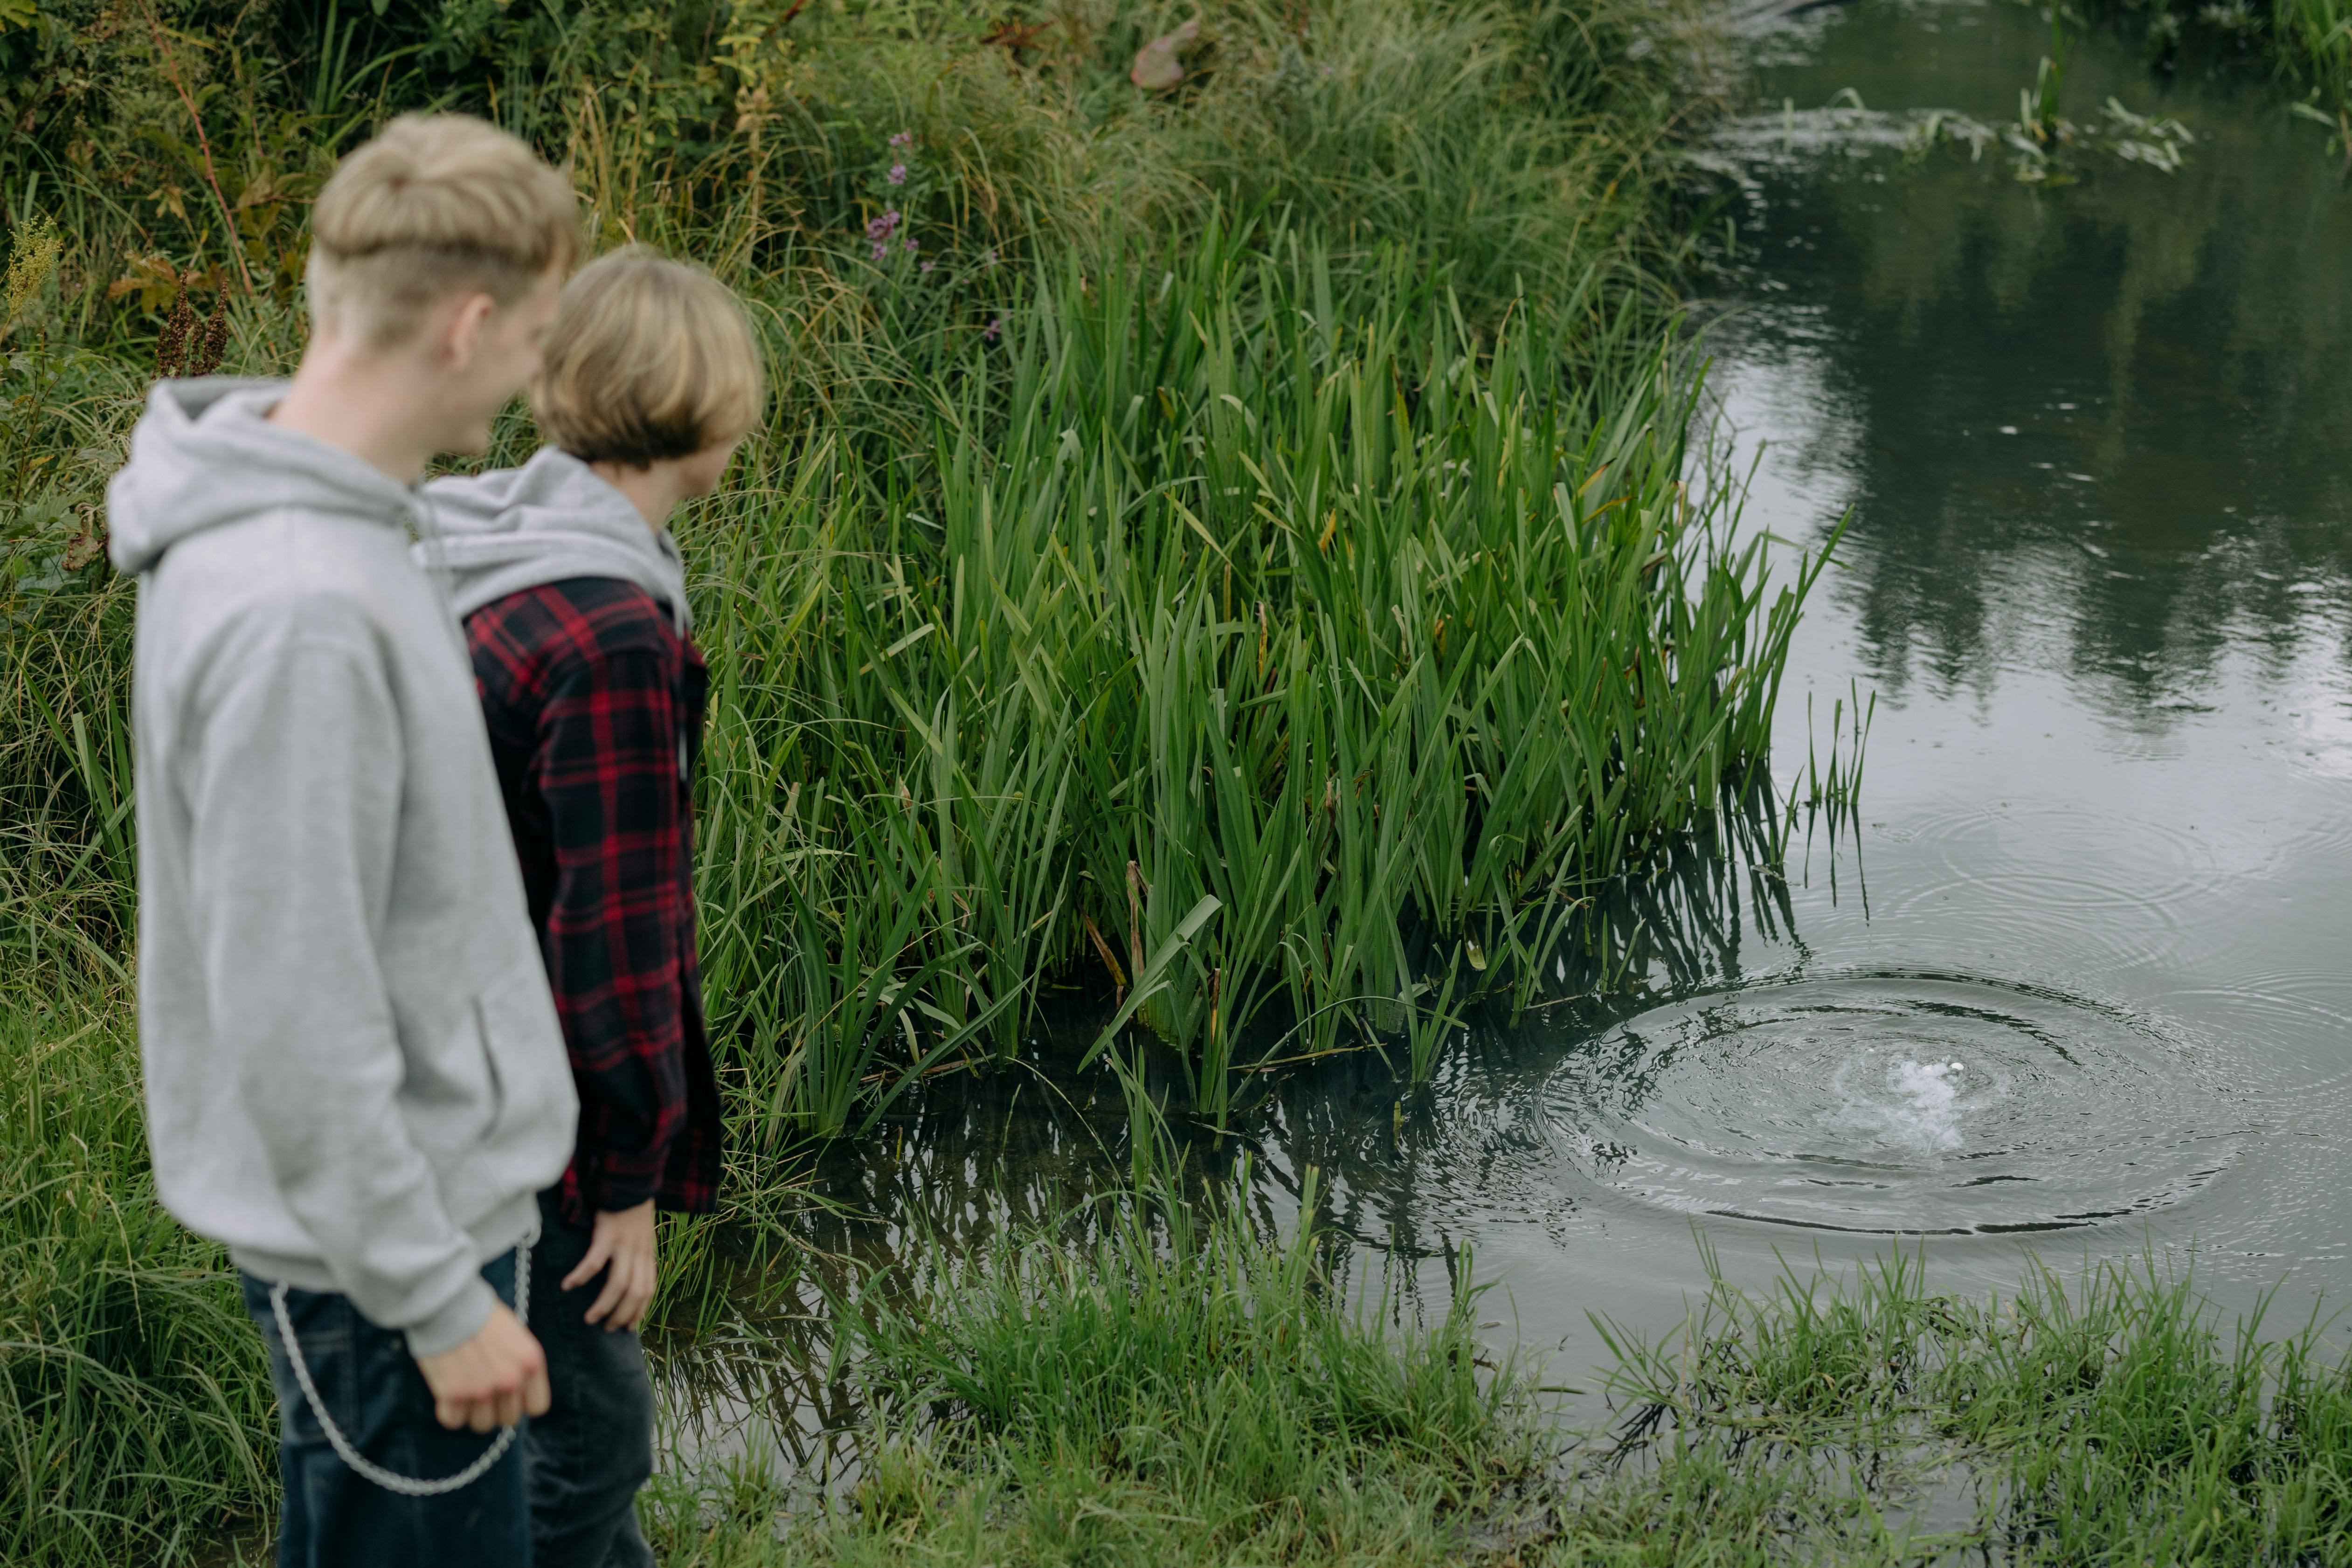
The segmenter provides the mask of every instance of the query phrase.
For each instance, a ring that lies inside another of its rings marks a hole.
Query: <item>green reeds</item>
[[[2230,4],[2191,5],[2177,0],[2102,0],[2088,8],[2093,16],[2122,16],[2138,27],[2150,63],[2175,64],[2179,57],[2205,50],[2217,62],[2242,57],[2253,46],[2278,73],[2304,91],[2304,100],[2288,105],[2291,111],[2336,131],[2338,151],[2352,150],[2352,7],[2343,0],[2271,0],[2267,5],[2234,0]]]
[[[2273,26],[2313,82],[2313,95],[2318,103],[2340,117],[2352,104],[2352,6],[2342,0],[2274,0]]]
[[[1874,720],[1876,691],[1864,698],[1856,682],[1850,682],[1848,695],[1833,699],[1825,753],[1813,729],[1814,707],[1811,693],[1807,695],[1808,750],[1802,780],[1792,783],[1789,803],[1811,809],[1827,807],[1850,811],[1858,804],[1869,732]]]
[[[1393,252],[1342,263],[1314,235],[1215,223],[1181,253],[1110,256],[1038,275],[1004,346],[948,367],[929,439],[886,467],[827,439],[774,455],[780,482],[702,514],[687,537],[714,646],[713,756],[707,810],[714,1009],[780,1059],[850,990],[851,972],[781,962],[817,929],[837,966],[854,904],[887,891],[890,938],[862,963],[896,962],[916,1035],[931,1041],[984,1015],[998,1055],[1023,1038],[1039,974],[1076,969],[1120,989],[1184,927],[1188,938],[1133,1010],[1192,1067],[1197,1107],[1223,1118],[1230,1068],[1286,1030],[1289,1051],[1330,1049],[1343,1036],[1409,1039],[1428,985],[1440,1015],[1502,970],[1420,971],[1412,950],[1514,953],[1587,887],[1711,817],[1723,792],[1759,778],[1788,637],[1821,558],[1769,580],[1760,544],[1726,549],[1729,518],[1684,485],[1684,437],[1696,378],[1649,338],[1646,314],[1592,276],[1563,319],[1517,312],[1490,339],[1468,328],[1444,283]],[[916,1048],[879,1028],[843,1035],[837,1085]],[[837,1094],[777,1103],[813,1129],[842,1125]]]

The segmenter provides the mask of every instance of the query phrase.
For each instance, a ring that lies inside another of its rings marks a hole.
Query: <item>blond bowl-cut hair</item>
[[[540,277],[568,269],[581,252],[579,204],[570,183],[520,140],[478,119],[457,115],[404,115],[341,162],[314,205],[308,278],[314,320],[323,329],[352,335],[376,350],[395,348],[412,339],[432,309],[454,295],[485,293],[502,308],[522,297]]]
[[[686,456],[747,434],[761,418],[765,379],[759,341],[735,295],[705,270],[635,245],[607,255],[584,267],[565,287],[531,402],[543,434],[582,462],[609,461],[634,467]]]

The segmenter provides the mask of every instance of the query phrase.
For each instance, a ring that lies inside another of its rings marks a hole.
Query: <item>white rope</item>
[[[286,1303],[290,1282],[279,1281],[271,1286],[270,1300],[278,1329],[298,1382],[311,1412],[334,1452],[352,1471],[386,1490],[406,1497],[424,1498],[448,1494],[470,1485],[495,1466],[511,1448],[520,1429],[520,1425],[506,1427],[488,1449],[459,1472],[440,1479],[424,1479],[403,1476],[373,1463],[357,1450],[327,1413],[300,1350]],[[516,1314],[520,1322],[528,1327],[530,1249],[536,1238],[535,1231],[516,1247]]]

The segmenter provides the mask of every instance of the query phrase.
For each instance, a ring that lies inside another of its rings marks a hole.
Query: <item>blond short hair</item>
[[[583,462],[609,461],[636,467],[688,455],[747,434],[760,420],[765,392],[760,344],[734,294],[708,272],[642,246],[629,246],[587,265],[566,287],[548,340],[544,371],[531,395],[534,411],[545,437]]]
[[[456,294],[487,293],[502,308],[522,297],[541,277],[570,267],[581,250],[577,199],[568,182],[517,139],[481,120],[460,115],[404,115],[342,162],[321,193],[312,214],[312,245],[308,274],[314,319],[320,326],[354,334],[373,349],[391,349],[411,339],[434,307]]]

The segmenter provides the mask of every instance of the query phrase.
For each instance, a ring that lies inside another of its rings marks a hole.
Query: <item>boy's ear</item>
[[[474,292],[460,297],[450,306],[446,306],[436,346],[439,351],[437,356],[449,368],[459,371],[467,370],[478,348],[488,322],[498,308],[495,298],[487,292]]]

